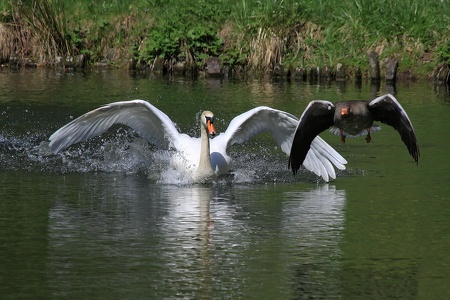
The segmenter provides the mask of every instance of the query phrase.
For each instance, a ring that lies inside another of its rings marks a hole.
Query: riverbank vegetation
[[[14,57],[52,65],[56,63],[57,58],[83,54],[91,64],[102,61],[110,65],[122,65],[132,60],[142,67],[151,65],[160,57],[166,62],[181,62],[203,69],[207,56],[219,57],[223,64],[249,71],[269,73],[278,68],[284,70],[300,68],[331,66],[341,63],[352,68],[368,69],[367,52],[375,51],[380,55],[380,59],[395,58],[399,61],[399,72],[424,77],[440,64],[450,64],[450,0],[391,1],[387,0],[350,0],[332,1],[310,0],[297,1],[291,0],[191,0],[119,0],[103,1],[73,0],[13,0],[0,3],[0,60],[3,64]]]

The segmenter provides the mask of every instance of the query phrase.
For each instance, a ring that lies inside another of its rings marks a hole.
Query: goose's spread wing
[[[273,109],[269,107],[261,106],[248,111],[234,118],[229,125],[225,133],[214,139],[223,139],[223,143],[225,143],[227,148],[235,143],[243,143],[248,141],[256,135],[265,132],[270,132],[284,153],[289,155],[291,150],[293,135],[298,124],[298,119],[293,115],[283,111]],[[304,165],[307,169],[322,177],[325,181],[329,181],[329,177],[336,178],[336,176],[333,164],[339,169],[345,169],[346,160],[328,144],[319,137],[315,137],[308,145],[308,150],[305,155],[307,159],[305,160]]]
[[[317,137],[317,135],[334,124],[333,118],[334,118],[335,107],[332,102],[321,100],[315,100],[310,102],[301,117],[295,132],[289,159],[289,164],[294,174],[295,174],[304,162],[309,150],[310,150],[312,141]],[[342,158],[344,162],[346,160]],[[331,149],[331,147],[327,144]]]
[[[387,94],[370,101],[368,106],[374,120],[378,121],[391,126],[398,131],[410,154],[418,165],[418,159],[420,155],[416,137],[413,126],[406,112],[394,96]]]
[[[61,128],[51,135],[49,145],[55,154],[71,145],[101,134],[107,130],[113,125],[119,123],[129,126],[141,136],[158,147],[164,149],[168,147],[170,140],[176,139],[179,134],[173,123],[167,115],[146,101],[140,100],[132,100],[112,103],[91,111],[79,117]]]

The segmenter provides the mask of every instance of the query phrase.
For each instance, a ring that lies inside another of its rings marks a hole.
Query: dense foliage
[[[443,62],[450,63],[450,0],[391,1],[387,0],[348,0],[334,1],[312,0],[256,0],[123,0],[101,1],[75,0],[71,1],[55,0],[13,0],[0,3],[0,58],[19,52],[50,63],[54,55],[88,54],[91,61],[99,61],[105,58],[110,49],[114,47],[117,56],[123,59],[132,57],[150,63],[157,57],[186,61],[201,67],[208,56],[219,56],[227,64],[244,66],[250,69],[270,71],[276,66],[291,67],[301,67],[333,65],[339,62],[352,66],[366,66],[368,50],[376,50],[382,58],[395,57],[399,59],[401,69],[411,69],[418,73],[427,73],[436,65]],[[40,46],[30,45],[33,41]]]

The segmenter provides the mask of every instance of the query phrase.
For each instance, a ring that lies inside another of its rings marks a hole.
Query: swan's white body
[[[205,112],[201,117],[201,138],[196,138],[180,133],[167,115],[149,103],[143,100],[133,100],[112,103],[89,112],[83,115],[64,126],[51,135],[49,145],[52,151],[56,153],[76,143],[101,134],[107,130],[114,124],[120,123],[129,126],[141,136],[160,149],[175,149],[180,155],[181,163],[186,171],[190,173],[194,182],[198,182],[213,176],[217,176],[227,173],[231,167],[231,159],[226,150],[235,143],[243,143],[249,140],[259,133],[270,132],[284,153],[289,155],[292,143],[292,139],[299,120],[289,113],[263,106],[252,109],[234,118],[229,125],[226,131],[213,139],[210,139],[204,118]],[[317,136],[313,141],[303,164],[306,168],[327,181],[331,178],[337,178],[333,165],[337,168],[343,170],[347,161],[328,144]]]

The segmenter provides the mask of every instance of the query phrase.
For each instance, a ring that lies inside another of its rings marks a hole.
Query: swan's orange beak
[[[348,115],[349,112],[347,111],[350,109],[346,108],[342,108],[341,111],[341,115],[344,116]]]
[[[212,120],[207,120],[207,127],[209,135],[212,138],[214,138],[216,135],[217,134],[214,126],[212,122],[210,121]]]

